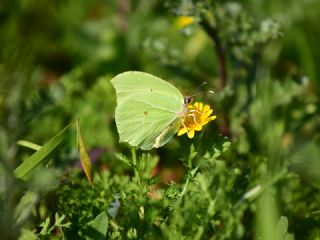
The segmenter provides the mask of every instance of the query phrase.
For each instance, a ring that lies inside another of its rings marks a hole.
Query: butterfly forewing
[[[183,97],[179,90],[171,84],[159,78],[147,73],[135,71],[128,71],[130,72],[125,72],[118,75],[113,78],[112,82],[117,92],[117,97],[118,105],[124,99],[129,96],[139,93],[144,93],[148,92],[153,93],[161,93],[171,97],[175,98],[177,102],[183,102]]]

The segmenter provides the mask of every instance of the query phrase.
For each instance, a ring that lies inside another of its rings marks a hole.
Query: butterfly
[[[169,83],[155,76],[144,72],[132,71],[128,71],[115,76],[111,81],[116,91],[117,101],[117,105],[115,111],[115,119],[118,132],[120,137],[119,141],[128,143],[143,150],[148,150],[154,148],[158,148],[166,144],[179,129],[181,125],[184,125],[184,119],[186,116],[196,121],[195,116],[196,109],[188,110],[188,106],[192,100],[191,96],[184,97],[176,87]],[[185,133],[188,127],[185,126]]]

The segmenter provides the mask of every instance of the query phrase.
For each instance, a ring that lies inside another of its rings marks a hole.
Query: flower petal
[[[194,128],[195,131],[201,131],[202,130],[202,126],[204,125],[196,125]]]
[[[189,130],[187,134],[187,136],[191,139],[194,137],[195,131],[193,130]]]
[[[212,109],[208,109],[210,110],[206,111],[204,115],[207,117],[209,117],[213,112],[213,110]]]
[[[215,117],[217,116],[213,116],[209,118],[202,122],[202,124],[203,126],[207,124],[217,118]]]
[[[206,104],[203,109],[204,114],[205,113],[210,110],[211,110],[209,105]]]
[[[180,136],[186,133],[187,133],[187,128],[183,127],[181,128],[180,128],[177,135]]]
[[[217,118],[217,116],[215,115],[210,117],[209,116],[208,120],[211,121]]]

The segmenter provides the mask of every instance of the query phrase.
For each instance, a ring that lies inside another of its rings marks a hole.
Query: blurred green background
[[[280,239],[320,239],[320,196],[319,192],[320,168],[319,130],[320,126],[319,103],[320,70],[317,65],[320,61],[320,2],[315,0],[295,1],[274,1],[252,0],[238,1],[182,0],[172,1],[142,0],[90,0],[67,1],[1,0],[0,5],[0,196],[1,223],[4,239],[13,239],[20,236],[20,230],[26,226],[38,234],[40,222],[51,214],[29,212],[21,224],[15,224],[14,210],[24,192],[31,188],[37,193],[33,209],[51,209],[47,200],[49,191],[54,191],[56,195],[73,194],[60,188],[69,180],[77,182],[85,178],[83,174],[73,174],[78,157],[74,132],[52,157],[49,170],[38,170],[27,187],[13,178],[12,172],[32,151],[17,145],[18,140],[23,139],[42,145],[75,118],[80,117],[82,133],[97,173],[110,172],[108,185],[113,181],[123,187],[130,184],[116,178],[132,174],[131,168],[114,157],[117,152],[129,156],[131,151],[126,144],[119,144],[114,118],[116,99],[110,79],[117,74],[129,70],[145,71],[167,80],[186,94],[204,82],[208,82],[204,92],[196,99],[212,105],[218,120],[213,122],[193,140],[182,137],[175,137],[163,148],[152,151],[150,159],[156,158],[160,178],[174,180],[182,184],[190,172],[181,159],[190,157],[192,143],[198,153],[200,166],[206,154],[212,153],[227,140],[232,143],[221,159],[226,170],[206,173],[220,179],[211,194],[221,191],[228,196],[231,205],[252,189],[259,191],[259,186],[273,186],[258,197],[242,206],[238,216],[223,215],[225,205],[221,205],[221,216],[209,218],[201,234],[191,228],[177,224],[174,231],[169,227],[160,227],[156,231],[160,239],[185,239],[201,237],[197,239],[276,239],[270,232],[274,219],[285,215],[289,223],[288,231],[293,234]],[[206,27],[205,22],[217,33],[224,60],[219,59],[217,52],[217,43]],[[124,219],[117,224],[127,222],[127,232],[119,238],[134,238],[135,233],[129,225],[135,223]],[[207,226],[212,219],[223,222],[218,229],[225,232],[224,236]],[[236,169],[241,171],[234,182],[226,183],[228,174]],[[193,23],[183,25],[180,20],[187,16],[192,17]],[[151,239],[151,235],[138,233],[138,239]],[[230,225],[224,224],[225,218],[234,219],[234,223]],[[221,73],[221,63],[226,71],[225,80]],[[190,205],[197,204],[197,199],[190,197]],[[278,224],[285,224],[286,220],[280,219]],[[69,236],[80,237],[74,231]],[[230,184],[230,191],[222,188]],[[215,94],[211,94],[206,90],[214,90]],[[275,202],[265,208],[267,202]],[[105,189],[98,184],[96,189]],[[142,232],[152,231],[147,227]],[[117,238],[109,233],[109,238]]]

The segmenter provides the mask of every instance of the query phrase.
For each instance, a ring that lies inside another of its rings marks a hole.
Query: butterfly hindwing
[[[118,130],[120,137],[120,142],[128,142],[130,145],[139,147],[142,149],[151,149],[155,143],[157,136],[172,122],[177,118],[177,113],[168,111],[165,109],[163,104],[158,104],[153,101],[142,101],[138,93],[136,96],[129,97],[116,108],[116,112],[115,116]],[[144,93],[144,98],[148,98]]]

